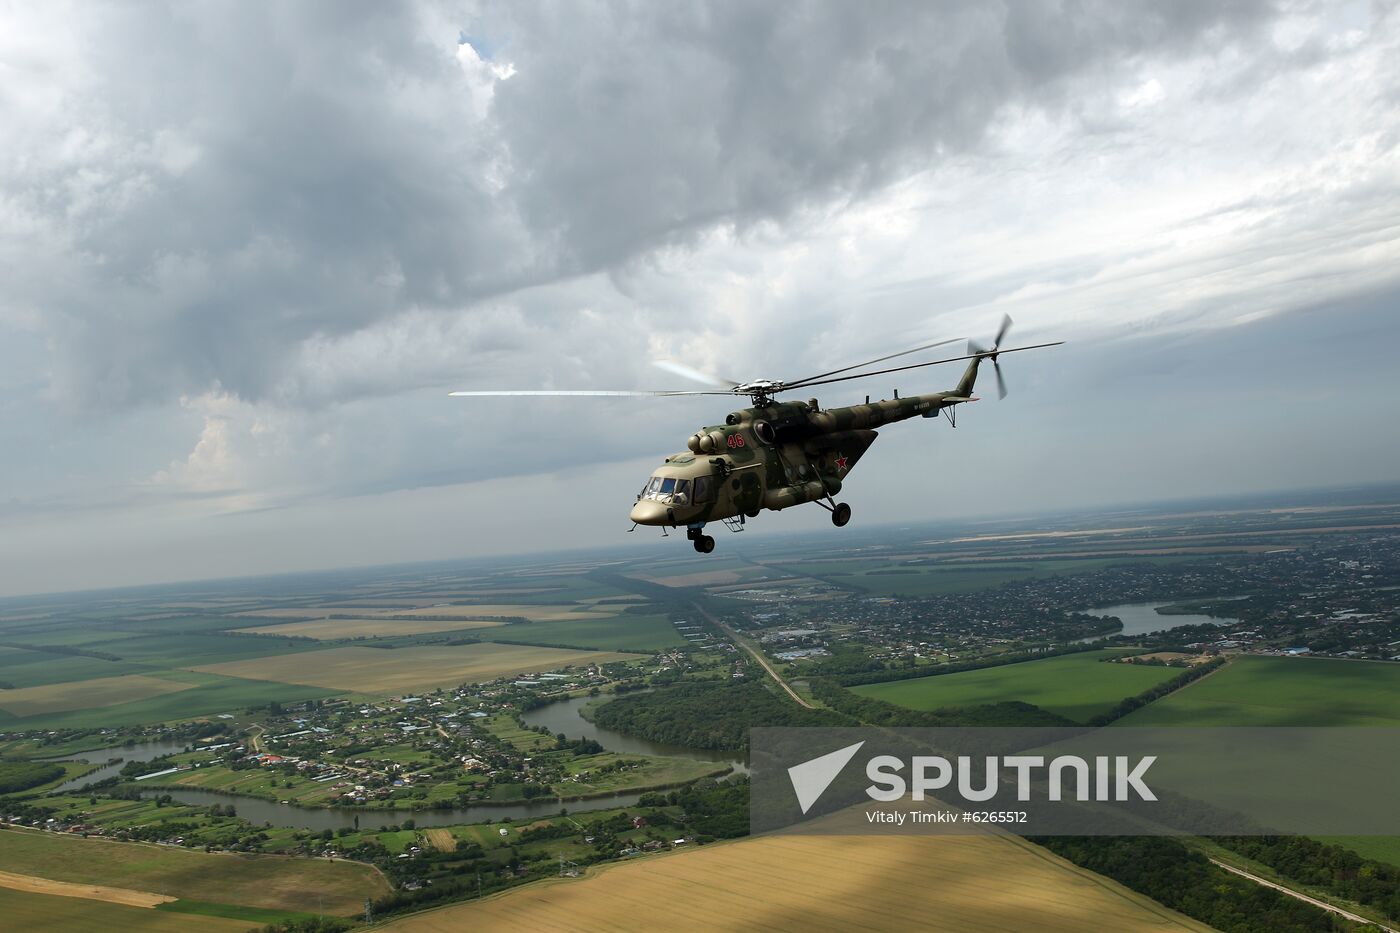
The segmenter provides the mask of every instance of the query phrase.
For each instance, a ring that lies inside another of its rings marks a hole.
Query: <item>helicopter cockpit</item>
[[[693,479],[682,477],[656,475],[652,477],[640,495],[639,500],[654,501],[673,506],[687,506],[707,502],[713,498],[714,478],[709,475],[698,476]]]
[[[717,488],[716,481],[709,464],[687,457],[682,461],[672,461],[662,466],[648,481],[639,494],[631,515],[632,522],[647,525],[670,525],[685,524],[700,512],[701,508],[714,500]]]

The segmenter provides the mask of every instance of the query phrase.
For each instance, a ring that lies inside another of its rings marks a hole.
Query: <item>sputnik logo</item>
[[[807,813],[856,753],[866,743],[862,741],[788,768],[788,773],[803,814]]]

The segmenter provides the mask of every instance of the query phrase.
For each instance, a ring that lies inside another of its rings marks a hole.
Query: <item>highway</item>
[[[697,604],[696,608],[698,612],[727,635],[735,644],[745,650],[792,699],[804,708],[811,709],[816,708],[795,692],[791,687],[777,672],[762,653],[747,640],[743,638],[730,628],[711,615],[702,607]]]

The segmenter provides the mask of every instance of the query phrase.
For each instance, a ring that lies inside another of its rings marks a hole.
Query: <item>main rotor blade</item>
[[[982,352],[951,358],[926,362],[871,372],[814,381],[805,382],[801,387],[805,388],[816,385],[835,383],[916,369],[931,366],[973,359],[986,356],[986,352]],[[1065,341],[1057,341],[1049,343],[999,350],[997,355],[1026,350],[1062,345]],[[795,387],[785,385],[785,390]]]
[[[951,338],[892,354],[824,373],[808,377],[784,384],[786,389],[800,388],[805,385],[817,384],[815,381],[892,359],[951,343],[962,338]]]
[[[731,388],[738,384],[738,380],[731,380],[698,370],[679,362],[667,359],[653,360],[652,365],[678,376],[716,388]]]
[[[449,392],[450,397],[517,397],[521,396],[538,397],[652,397],[733,395],[733,391],[658,390],[651,391],[641,390],[470,390]]]
[[[994,371],[997,385],[999,400],[1003,400],[1007,394],[1007,389],[1000,366],[998,361],[993,360]]]

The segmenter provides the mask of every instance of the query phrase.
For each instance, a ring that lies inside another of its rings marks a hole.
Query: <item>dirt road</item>
[[[1373,925],[1390,933],[1400,933],[1395,928],[1361,916],[1263,878],[1215,859],[1211,858],[1212,863],[1225,870],[1292,897],[1341,916],[1354,922]]]

